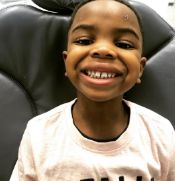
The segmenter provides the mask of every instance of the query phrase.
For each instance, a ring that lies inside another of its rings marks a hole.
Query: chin
[[[85,96],[91,101],[100,103],[113,101],[119,99],[121,99],[122,96],[117,96],[119,97],[114,96],[116,97],[110,96],[103,95],[105,96],[100,95],[96,96],[98,95],[94,96],[90,95],[92,96]]]
[[[78,97],[83,100],[89,100],[95,102],[107,102],[116,100],[121,99],[122,99],[123,96],[121,91],[115,90],[116,91],[106,90],[94,90],[86,88],[82,88],[84,89],[80,89],[82,90],[77,92],[77,97]]]

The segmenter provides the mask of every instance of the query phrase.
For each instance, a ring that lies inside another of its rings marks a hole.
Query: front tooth
[[[92,78],[100,78],[104,79],[109,78],[114,78],[115,77],[115,73],[100,72],[99,71],[95,72],[97,71],[87,70],[86,72],[88,73],[86,74]]]
[[[90,77],[94,78],[95,74],[95,72],[93,71],[91,71]]]
[[[95,75],[96,78],[100,78],[101,73],[100,72],[96,72]]]
[[[107,78],[108,76],[106,72],[102,72],[104,73],[101,73],[101,78]]]

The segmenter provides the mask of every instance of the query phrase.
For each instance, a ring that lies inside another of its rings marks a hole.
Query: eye
[[[80,45],[89,45],[93,43],[94,41],[92,39],[84,37],[85,38],[80,38],[75,40],[74,43]]]
[[[125,49],[133,49],[134,47],[131,43],[124,41],[119,41],[121,42],[116,42],[115,45],[120,48]]]

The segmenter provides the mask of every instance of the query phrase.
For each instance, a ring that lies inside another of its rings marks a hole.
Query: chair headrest
[[[60,13],[58,14],[70,15],[75,7],[80,1],[81,3],[81,0],[32,0],[34,3],[43,8],[49,11],[52,11]]]
[[[145,55],[148,59],[149,58],[156,52],[167,44],[167,42],[171,40],[175,34],[175,32],[173,28],[164,20],[152,9],[146,5],[140,2],[133,0],[129,0],[129,1],[136,9],[140,15],[142,19],[143,24],[144,38],[145,42],[144,43],[144,57]],[[65,15],[71,15],[72,12],[75,7],[82,0],[32,0],[34,3],[43,8],[47,10],[57,12],[58,14]]]

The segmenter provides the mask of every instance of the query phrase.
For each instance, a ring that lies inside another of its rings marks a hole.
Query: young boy
[[[141,83],[140,79],[146,62],[146,58],[142,57],[143,45],[143,39],[141,26],[138,14],[131,5],[122,0],[89,0],[80,4],[73,14],[68,34],[68,40],[67,51],[63,51],[66,69],[66,74],[77,90],[77,98],[71,102],[64,104],[52,110],[29,121],[21,142],[19,150],[19,156],[10,181],[116,181],[175,181],[175,132],[169,121],[155,113],[134,103],[123,100],[123,94],[132,88],[137,83]]]

